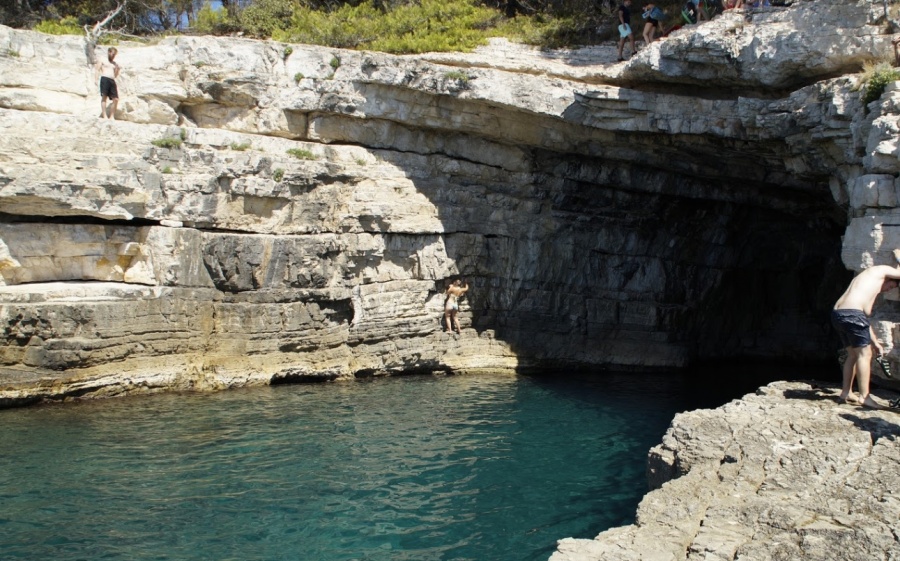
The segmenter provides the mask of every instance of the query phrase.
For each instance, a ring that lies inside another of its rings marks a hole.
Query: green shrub
[[[340,67],[341,63],[341,59],[337,56],[333,56],[329,64],[330,64],[331,68],[335,71]]]
[[[182,140],[178,138],[174,138],[166,137],[167,138],[162,138],[151,141],[152,145],[162,148],[180,148],[182,145]]]
[[[500,20],[499,13],[495,10],[475,4],[473,0],[423,0],[406,5],[395,5],[387,12],[377,9],[372,1],[353,6],[346,4],[333,11],[325,12],[302,7],[295,9],[288,26],[275,31],[273,38],[280,41],[296,43],[309,43],[334,47],[363,49],[394,53],[418,53],[434,51],[469,51],[486,42],[487,30]],[[335,70],[340,64],[340,59],[331,62]]]
[[[291,46],[286,46],[283,51],[283,58],[286,59],[293,53],[293,50]]]
[[[306,43],[339,48],[362,49],[402,54],[435,51],[469,51],[485,43],[489,37],[501,36],[548,48],[570,47],[597,42],[598,38],[617,39],[614,11],[604,7],[605,3],[577,0],[573,3],[545,3],[535,13],[506,18],[494,7],[489,7],[479,0],[405,0],[386,2],[371,0],[358,0],[358,4],[343,2],[326,3],[295,0],[242,0],[241,5],[246,5],[233,24],[249,35],[269,38],[286,43]],[[229,24],[224,13],[204,7],[201,11],[209,16],[197,17],[196,29]],[[679,13],[684,0],[655,0],[666,12],[665,27],[680,21]],[[290,56],[292,47],[284,47],[283,58]],[[208,25],[199,22],[207,20],[214,22]]]
[[[38,23],[34,28],[35,31],[53,35],[83,35],[84,31],[79,25],[76,18],[71,16],[56,20],[44,20]]]
[[[250,142],[239,143],[233,142],[230,146],[232,150],[239,151],[244,151],[248,150],[252,146]]]
[[[241,12],[239,19],[242,29],[254,36],[261,37],[275,37],[274,31],[288,27],[295,8],[292,0],[256,0]]]
[[[165,174],[170,174],[174,173],[173,168],[169,166],[165,166],[162,170],[162,173]]]
[[[236,27],[229,17],[225,9],[213,9],[209,1],[203,3],[202,7],[198,10],[192,26],[199,33],[216,35],[228,33]]]
[[[873,66],[867,66],[864,70],[863,80],[865,81],[865,88],[862,99],[864,106],[879,99],[884,92],[888,84],[894,81],[900,80],[900,70],[891,67],[889,63],[883,62]]]
[[[279,182],[281,182],[284,176],[285,171],[281,168],[276,168],[273,173],[273,177],[274,181]]]
[[[185,128],[181,128],[180,131],[180,139],[183,141],[185,141],[187,137],[187,133]]]
[[[306,160],[316,160],[317,156],[310,151],[306,149],[297,148],[293,148],[286,151],[287,154],[299,159]]]
[[[519,17],[504,20],[488,32],[492,36],[503,36],[527,44],[539,46],[546,48],[560,48],[584,43],[589,24],[579,17],[567,17],[553,18],[539,14],[532,17]],[[618,37],[618,31],[614,37]]]
[[[294,75],[294,80],[297,84],[298,83],[305,77],[303,73],[302,73],[299,72]]]
[[[443,77],[447,80],[455,81],[459,82],[464,85],[468,84],[469,78],[468,74],[463,71],[456,70],[450,71],[444,73]]]

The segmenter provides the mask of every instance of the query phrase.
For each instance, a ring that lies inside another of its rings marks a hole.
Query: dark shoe
[[[885,358],[881,356],[876,356],[875,360],[880,366],[882,370],[886,377],[892,378],[892,373],[889,364]]]

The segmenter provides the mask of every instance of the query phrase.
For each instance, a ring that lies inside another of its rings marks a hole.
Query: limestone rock
[[[648,465],[651,490],[639,504],[635,525],[611,529],[590,540],[568,538],[561,541],[550,561],[648,561],[653,560],[692,561],[716,559],[821,559],[837,560],[893,559],[900,551],[896,537],[898,529],[900,472],[896,468],[899,457],[897,411],[877,411],[836,404],[837,388],[797,382],[778,382],[715,410],[703,410],[678,414],[660,444],[650,451]],[[886,392],[880,398],[897,398],[897,394]]]
[[[37,389],[22,380],[45,380],[41,396],[93,395],[112,382],[106,371],[150,378],[146,365],[164,364],[166,375],[147,384],[227,386],[326,373],[325,378],[403,371],[442,371],[471,368],[530,368],[546,364],[645,367],[678,367],[696,359],[736,356],[818,360],[831,342],[823,318],[848,279],[838,257],[847,218],[886,217],[895,203],[894,89],[863,109],[856,75],[839,76],[881,56],[889,43],[879,7],[871,3],[818,0],[780,9],[731,13],[676,33],[620,65],[609,45],[548,53],[498,40],[473,54],[399,56],[295,45],[232,38],[169,37],[154,44],[120,44],[121,99],[117,121],[97,120],[97,95],[81,39],[0,28],[0,146],[0,312],[0,386],[25,400]],[[458,339],[441,331],[442,291],[454,275],[465,275],[472,285],[461,312],[466,335]],[[881,259],[888,249],[845,236],[844,262],[854,268],[864,252]],[[892,332],[892,311],[878,319],[882,333]],[[154,339],[170,322],[181,337]],[[846,231],[853,233],[876,226],[863,220]],[[98,313],[86,319],[75,297]]]

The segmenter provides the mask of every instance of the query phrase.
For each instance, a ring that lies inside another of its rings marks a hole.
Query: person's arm
[[[900,265],[891,268],[886,272],[885,277],[887,279],[900,280]]]
[[[884,348],[880,343],[874,331],[874,329],[870,324],[870,336],[872,344],[877,352],[877,356],[884,356]]]
[[[625,23],[624,20],[624,13],[622,9],[620,8],[618,11],[618,17],[620,24],[621,25]],[[896,48],[896,43],[895,46]]]
[[[114,79],[117,79],[119,75],[121,68],[117,62],[114,66]]]

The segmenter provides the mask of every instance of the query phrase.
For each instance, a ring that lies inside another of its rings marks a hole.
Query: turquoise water
[[[681,376],[671,375],[608,375],[565,379],[499,376],[415,377],[376,379],[351,383],[265,387],[210,394],[174,394],[73,403],[0,411],[0,557],[4,560],[197,560],[426,561],[439,560],[514,561],[548,559],[560,537],[592,537],[609,527],[632,522],[634,510],[645,489],[645,462],[648,449],[658,442],[675,412],[700,405],[696,391]]]

